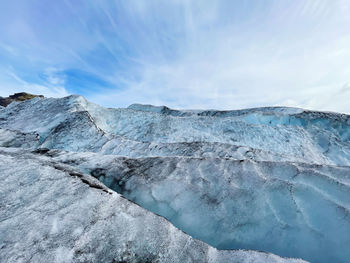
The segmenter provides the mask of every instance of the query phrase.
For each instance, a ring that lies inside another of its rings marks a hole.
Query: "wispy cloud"
[[[211,108],[228,109],[272,105],[283,105],[304,107],[314,109],[340,111],[350,113],[348,85],[350,81],[350,16],[350,3],[346,0],[317,0],[313,1],[291,0],[282,1],[272,0],[235,1],[221,0],[214,1],[182,0],[162,1],[158,0],[98,1],[66,0],[48,4],[44,1],[21,4],[9,2],[0,4],[0,29],[3,33],[0,37],[0,66],[4,68],[11,66],[16,74],[27,83],[45,86],[52,91],[58,87],[65,89],[67,93],[79,93],[98,103],[108,106],[126,106],[134,102],[144,103],[163,104],[179,108]],[[1,86],[6,86],[6,78],[0,76]],[[8,91],[0,87],[0,95]]]
[[[64,81],[57,78],[52,78],[50,75],[48,85],[43,85],[31,82],[27,82],[18,76],[11,70],[2,71],[2,75],[0,75],[1,91],[0,95],[5,96],[12,94],[16,92],[20,92],[25,91],[34,94],[43,94],[49,97],[61,97],[66,96],[69,94],[66,90],[63,85]]]

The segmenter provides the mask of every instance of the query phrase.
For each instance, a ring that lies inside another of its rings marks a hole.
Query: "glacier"
[[[23,149],[5,147],[0,149],[0,178],[2,182],[0,189],[0,262],[131,262],[135,263],[146,262],[203,262],[218,263],[222,262],[243,263],[255,262],[260,263],[268,262],[277,263],[304,263],[299,259],[285,259],[272,254],[254,251],[243,250],[221,251],[193,238],[176,228],[164,218],[154,214],[129,201],[120,195],[106,187],[90,175],[80,174],[74,167],[56,162],[49,157],[39,156]]]
[[[96,200],[95,204],[107,202],[115,209],[124,213],[130,207],[142,211],[138,224],[131,218],[126,227],[118,225],[117,220],[102,219],[111,231],[118,229],[127,235],[126,228],[132,228],[143,221],[142,217],[149,218],[151,227],[140,235],[155,242],[170,242],[166,234],[155,237],[154,232],[158,223],[171,227],[193,242],[200,245],[189,246],[187,253],[202,254],[192,262],[245,262],[253,262],[251,255],[262,262],[274,262],[280,260],[294,260],[277,257],[301,258],[311,262],[348,262],[350,239],[350,115],[327,112],[318,112],[286,107],[270,107],[228,111],[204,110],[174,110],[167,107],[135,104],[119,109],[105,108],[87,101],[83,97],[74,95],[58,99],[37,97],[23,102],[13,102],[5,108],[0,108],[0,146],[4,160],[1,167],[4,179],[11,174],[7,163],[19,158],[23,161],[24,171],[12,164],[18,171],[6,185],[14,183],[13,189],[21,185],[18,180],[28,174],[34,173],[41,183],[54,181],[48,174],[42,175],[40,169],[35,169],[33,162],[45,163],[44,167],[67,167],[97,187],[93,189],[109,196]],[[6,218],[5,223],[0,223],[1,230],[9,234],[0,243],[15,242],[10,237],[15,228],[8,225],[21,220],[22,213],[40,218],[48,215],[26,209],[27,201],[18,197],[5,197],[10,193],[6,186],[0,194],[11,204],[13,198],[19,202],[12,205],[19,215],[13,220],[7,219],[2,208],[1,216]],[[135,253],[128,260],[138,260],[136,254],[155,250],[154,246],[147,249],[131,237],[128,253]],[[90,198],[66,192],[72,198],[66,201],[76,208],[82,201],[81,214],[88,208]],[[155,258],[163,262],[165,258],[173,258],[168,262],[187,262],[170,253],[157,250]],[[62,218],[62,210],[55,210],[53,214],[69,228],[74,228],[75,221]],[[122,242],[113,249],[128,243],[116,238],[104,228],[102,232],[115,242]],[[72,245],[69,250],[73,253],[70,258],[78,261],[87,256],[85,251],[80,257],[72,252]],[[92,261],[96,261],[101,254],[89,252]],[[59,195],[61,188],[52,188],[46,191]],[[6,257],[12,259],[10,248],[5,245]],[[127,253],[111,251],[110,257]],[[38,204],[47,204],[48,200],[34,200]],[[38,257],[49,257],[44,252],[38,252]],[[103,218],[113,211],[104,210]],[[263,251],[277,255],[255,252],[251,250]],[[207,255],[215,253],[215,261]],[[124,208],[117,205],[123,199]],[[91,240],[96,234],[86,234]],[[98,244],[99,249],[105,250],[102,244]]]

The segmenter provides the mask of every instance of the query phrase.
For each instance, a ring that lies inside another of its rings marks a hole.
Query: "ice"
[[[0,124],[3,129],[16,130],[26,133],[31,132],[39,133],[42,147],[76,151],[89,151],[128,156],[157,156],[182,155],[232,157],[237,159],[240,155],[235,151],[240,147],[244,147],[250,151],[244,158],[248,157],[260,160],[275,160],[304,161],[310,163],[348,165],[350,157],[350,139],[349,116],[331,113],[318,113],[289,108],[266,108],[224,112],[216,111],[179,111],[168,109],[167,111],[155,110],[150,106],[133,106],[127,109],[106,109],[90,102],[79,96],[71,96],[60,99],[35,99],[11,105],[0,112]],[[65,133],[59,132],[61,128],[66,129]],[[185,153],[184,148],[190,149]],[[197,152],[195,147],[200,148]]]
[[[39,140],[40,136],[38,134],[34,133],[23,133],[18,131],[14,131],[6,129],[1,129],[0,127],[0,147],[18,147],[29,148],[33,148],[33,149],[39,145]]]
[[[348,248],[350,244],[350,117],[344,114],[317,112],[285,107],[270,107],[231,111],[201,110],[175,110],[162,106],[143,105],[135,104],[125,109],[107,109],[87,101],[82,96],[70,96],[65,98],[55,99],[40,98],[12,104],[0,111],[0,146],[34,150],[39,148],[34,158],[46,158],[56,163],[68,165],[83,174],[90,174],[105,185],[148,210],[165,217],[173,224],[190,235],[220,249],[247,249],[260,250],[288,257],[298,257],[314,262],[346,262],[350,256]],[[27,193],[29,201],[38,192]],[[60,221],[56,221],[55,229],[60,229]],[[50,218],[50,230],[55,221]],[[75,226],[76,233],[80,233],[79,227]],[[18,206],[25,199],[19,199]]]
[[[77,173],[73,167],[55,161],[48,157],[36,155],[22,149],[0,148],[0,179],[2,183],[0,187],[0,262],[142,262],[238,262],[301,263],[305,261],[294,259],[287,259],[261,252],[239,250],[235,251],[220,251],[198,240],[194,239],[172,225],[165,219],[142,208],[103,186],[96,187],[97,180],[90,176]]]
[[[54,159],[70,163],[70,160],[79,160],[76,164],[82,170],[99,178],[104,184],[151,211],[164,216],[176,226],[192,236],[200,239],[219,249],[234,249],[241,248],[268,251],[282,256],[303,258],[313,262],[346,262],[350,255],[346,245],[350,243],[350,168],[333,166],[275,162],[203,158],[165,157],[128,159],[110,156],[101,157],[97,154],[87,156],[58,154]],[[97,166],[101,169],[99,173],[94,172]]]

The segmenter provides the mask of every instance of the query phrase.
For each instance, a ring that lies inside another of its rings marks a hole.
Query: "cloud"
[[[49,8],[45,1],[39,0],[32,5],[24,4],[20,7],[7,3],[0,4],[0,10],[8,10],[5,15],[0,12],[0,30],[4,33],[0,37],[0,56],[3,66],[11,65],[19,77],[29,83],[48,87],[64,87],[66,93],[79,93],[91,100],[106,106],[125,106],[136,102],[141,103],[164,104],[177,108],[208,108],[229,109],[273,105],[283,105],[303,107],[319,110],[332,110],[350,113],[350,109],[346,102],[350,99],[348,92],[338,93],[349,82],[350,70],[350,16],[350,2],[345,0],[318,0],[305,2],[301,0],[239,1],[218,0],[214,1],[184,0],[161,1],[157,0],[137,1],[71,1],[67,0],[56,2]]]
[[[58,82],[49,86],[46,86],[34,83],[30,83],[22,79],[13,72],[8,70],[6,75],[1,75],[0,79],[1,87],[0,92],[0,96],[5,97],[14,93],[23,91],[34,94],[43,95],[47,97],[61,97],[66,96],[69,94],[63,86],[57,84],[62,83],[61,81],[55,80],[53,82]]]
[[[345,1],[315,1],[313,5],[304,4],[300,1],[289,2],[284,5],[271,1],[264,13],[263,6],[255,2],[256,6],[235,6],[232,13],[233,20],[240,19],[236,15],[241,12],[242,21],[235,22],[226,17],[221,17],[224,7],[216,2],[214,7],[193,1],[176,1],[183,6],[181,23],[166,11],[177,9],[168,7],[161,11],[151,5],[138,7],[129,15],[138,17],[141,9],[146,26],[157,22],[170,23],[166,18],[180,24],[178,32],[182,40],[173,48],[172,44],[168,48],[176,54],[175,58],[167,56],[163,48],[148,46],[148,54],[163,52],[163,59],[155,61],[143,56],[139,58],[139,68],[135,68],[138,78],[125,81],[127,89],[120,92],[108,92],[91,98],[100,103],[125,106],[133,102],[163,104],[179,108],[215,108],[226,109],[274,105],[284,105],[323,110],[350,112],[350,108],[344,103],[350,98],[348,93],[343,98],[333,94],[349,81],[350,38],[344,32],[349,22],[343,11]],[[156,21],[148,21],[148,14],[164,14],[156,17]],[[150,35],[151,43],[158,43],[159,36]],[[164,38],[168,32],[157,31]],[[204,17],[202,10],[210,11]],[[132,3],[127,10],[134,10]]]

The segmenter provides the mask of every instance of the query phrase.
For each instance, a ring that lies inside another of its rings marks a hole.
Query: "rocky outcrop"
[[[19,92],[21,93],[13,93],[15,94],[8,96],[10,97],[0,97],[0,106],[6,107],[7,106],[14,101],[23,101],[32,99],[36,97],[43,98],[45,97],[42,95],[35,95],[24,92]]]

